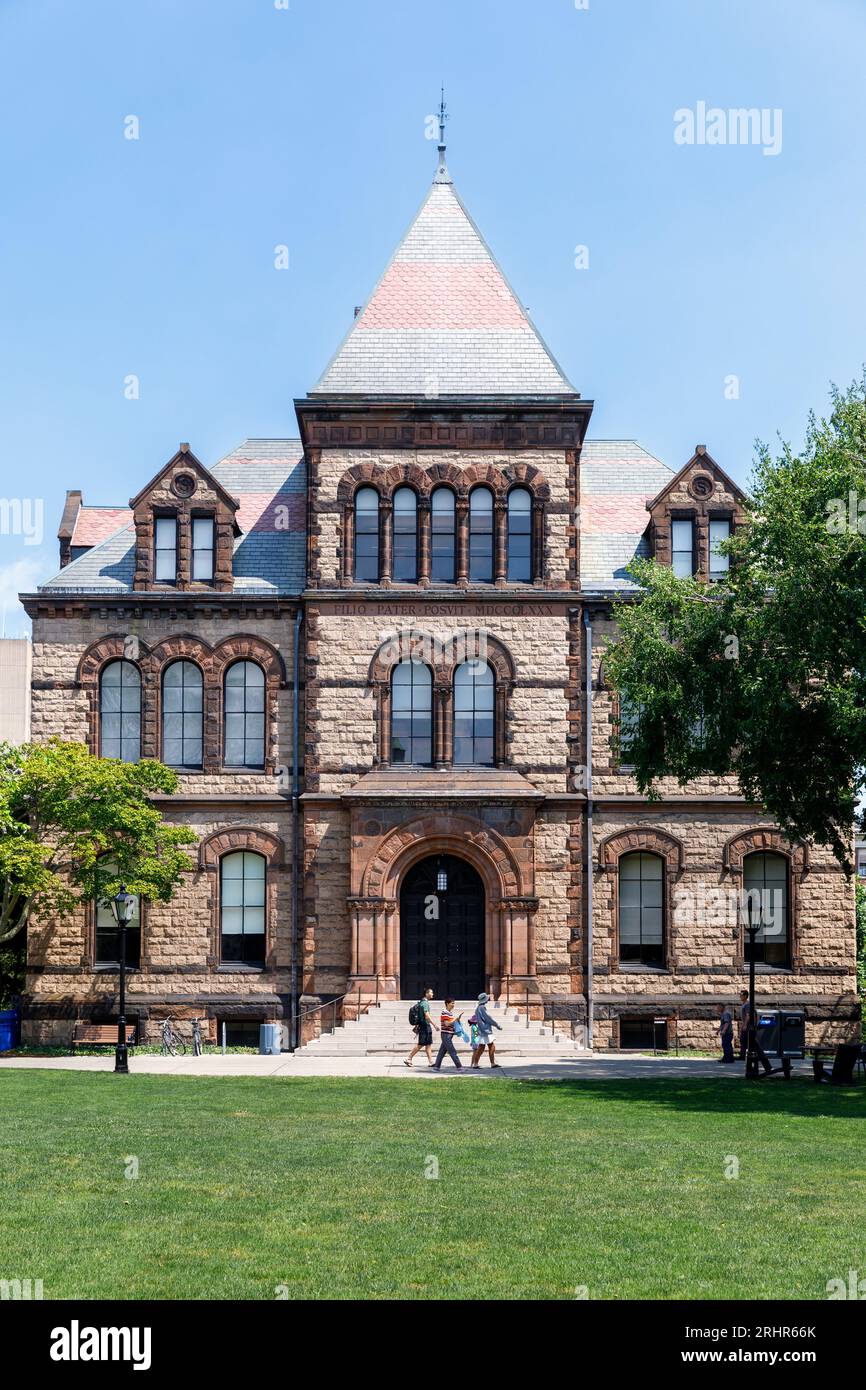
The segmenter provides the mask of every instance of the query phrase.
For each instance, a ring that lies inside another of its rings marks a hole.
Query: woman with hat
[[[482,992],[478,997],[478,1004],[471,1022],[474,1026],[474,1030],[477,1040],[472,1056],[471,1065],[472,1069],[478,1069],[485,1047],[487,1047],[491,1067],[499,1067],[495,1060],[495,1045],[492,1040],[492,1030],[495,1028],[501,1031],[501,1027],[491,1015],[487,1008],[489,997],[487,993]]]

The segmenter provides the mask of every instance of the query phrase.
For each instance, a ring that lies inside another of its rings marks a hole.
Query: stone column
[[[533,506],[532,515],[532,577],[534,586],[542,586],[544,582],[544,527],[545,519],[543,503],[537,503]]]
[[[457,554],[457,584],[465,588],[468,583],[469,559],[469,506],[468,499],[457,499],[455,507],[455,515]]]
[[[354,508],[351,504],[343,507],[343,523],[341,569],[341,581],[343,586],[347,586],[351,583],[354,572]]]
[[[418,581],[421,587],[429,587],[430,583],[431,563],[431,505],[429,498],[418,498],[419,554]]]
[[[493,519],[494,531],[494,583],[501,588],[507,581],[508,553],[508,508],[506,499],[497,499],[494,503],[494,515]]]
[[[392,527],[392,505],[390,499],[380,499],[379,515],[380,537],[380,582],[385,586],[390,586],[392,579],[393,536]]]

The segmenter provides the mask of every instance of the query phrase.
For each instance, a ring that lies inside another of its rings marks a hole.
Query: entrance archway
[[[432,988],[436,998],[470,999],[486,987],[485,964],[485,889],[479,873],[467,861],[451,855],[434,855],[423,859],[411,866],[404,877],[400,894],[400,981],[402,998],[418,999],[425,989]]]

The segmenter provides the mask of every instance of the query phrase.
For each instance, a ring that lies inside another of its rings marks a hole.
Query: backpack
[[[420,1003],[416,1003],[409,1009],[408,1019],[410,1026],[414,1028],[419,1026],[422,1017]]]

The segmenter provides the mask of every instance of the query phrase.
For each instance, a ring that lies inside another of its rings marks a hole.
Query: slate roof
[[[447,170],[442,169],[374,291],[310,395],[423,396],[475,395],[518,396],[576,394],[538,333],[455,190]]]
[[[675,472],[634,441],[586,440],[580,462],[580,556],[581,588],[595,591],[634,591],[636,587],[626,573],[626,567],[636,555],[646,556],[650,553],[645,535],[650,521],[647,503],[675,476]]]
[[[305,579],[305,473],[300,440],[247,440],[223,458],[210,472],[240,502],[237,519],[242,534],[236,539],[234,549],[235,592],[244,596],[295,596],[303,590]],[[131,521],[117,527],[40,588],[40,592],[53,593],[118,595],[133,590],[135,533]],[[129,517],[128,509],[86,508],[87,512],[103,511]]]

